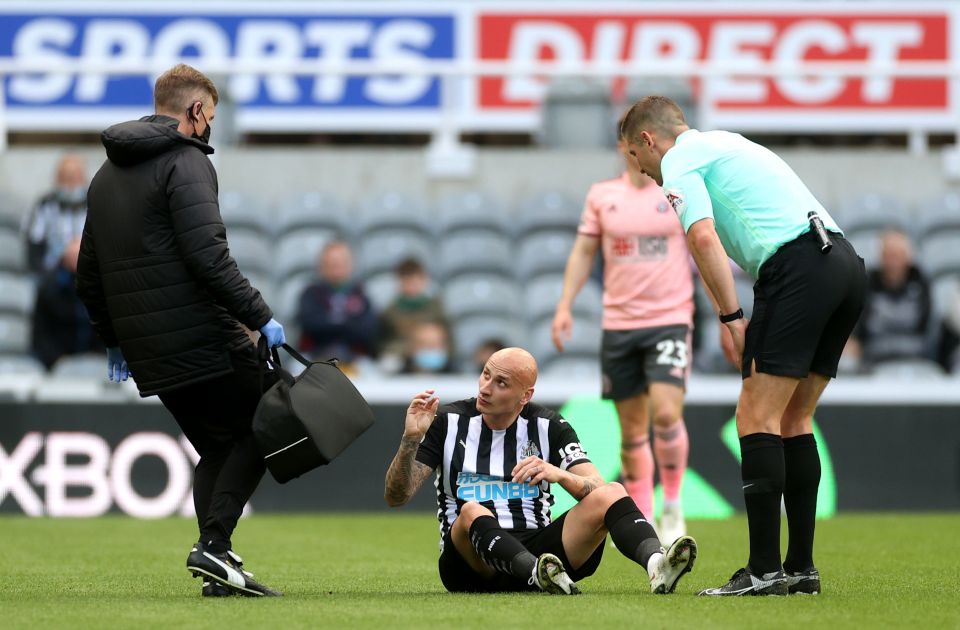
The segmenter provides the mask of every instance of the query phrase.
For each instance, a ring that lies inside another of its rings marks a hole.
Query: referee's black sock
[[[515,538],[502,528],[493,516],[482,516],[474,520],[470,528],[469,535],[471,543],[483,562],[495,570],[526,580],[532,576],[538,558],[532,554]]]
[[[779,435],[764,433],[754,433],[740,438],[742,461],[741,475],[748,520],[750,548],[749,567],[754,574],[761,575],[780,570],[780,508],[784,485],[785,470],[783,441]]]
[[[618,500],[611,505],[604,516],[604,522],[618,550],[626,557],[638,563],[646,569],[651,556],[662,551],[661,543],[654,529],[637,507],[633,499],[628,496]]]
[[[784,562],[784,569],[793,572],[802,571],[813,567],[813,551],[818,487],[821,475],[821,465],[816,440],[812,434],[806,434],[783,439],[786,477],[784,488],[784,501],[787,515],[789,536],[788,550]]]

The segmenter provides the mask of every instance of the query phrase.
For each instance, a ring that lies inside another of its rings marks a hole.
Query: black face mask
[[[202,134],[196,134],[196,123],[200,119],[192,113],[192,106],[187,109],[188,118],[194,121],[194,131],[191,135],[191,137],[200,141],[208,145],[211,133],[211,127],[202,111],[202,104],[199,113],[201,117],[202,115],[205,123],[206,123],[205,128]]]

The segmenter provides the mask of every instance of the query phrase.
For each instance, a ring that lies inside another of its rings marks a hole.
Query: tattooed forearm
[[[575,493],[575,497],[578,501],[583,499],[600,485],[597,480],[585,477],[581,479],[582,485],[580,489]]]
[[[405,504],[416,492],[429,475],[433,472],[429,467],[415,460],[415,456],[419,445],[419,439],[403,437],[400,447],[387,472],[385,483],[385,499],[392,508]]]

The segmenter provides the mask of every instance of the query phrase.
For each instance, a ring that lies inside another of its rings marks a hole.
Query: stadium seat
[[[364,236],[360,241],[358,261],[358,267],[364,277],[384,271],[392,271],[401,260],[409,256],[417,257],[430,272],[434,274],[435,261],[435,245],[426,234],[416,234],[406,231],[398,231],[388,230]]]
[[[952,232],[960,239],[960,193],[953,191],[922,204],[919,219],[919,226],[916,232],[920,241],[929,236],[947,231]]]
[[[44,365],[38,360],[32,356],[28,355],[0,355],[0,375],[15,375],[19,376],[28,375],[42,375],[46,373]]]
[[[510,279],[497,274],[481,273],[471,273],[461,275],[446,283],[443,292],[443,300],[448,315],[455,320],[463,316],[483,314],[510,316],[520,315],[522,302],[520,288]]]
[[[29,210],[28,204],[17,195],[4,191],[0,191],[0,229],[8,229],[18,233],[25,216]]]
[[[292,323],[296,319],[299,307],[299,300],[305,288],[315,280],[317,274],[311,270],[298,272],[286,279],[279,286],[276,305],[272,305],[276,317],[286,326],[288,321]]]
[[[539,275],[523,285],[523,290],[525,302],[525,314],[528,321],[533,321],[548,317],[552,318],[562,293],[563,285],[563,273],[558,273]],[[585,317],[592,320],[602,317],[603,301],[602,289],[596,281],[588,280],[580,291],[574,302],[572,310],[575,318],[580,319]]]
[[[249,195],[235,191],[221,193],[219,199],[221,215],[228,232],[228,239],[236,229],[244,229],[258,232],[265,236],[271,236],[274,230],[270,224],[270,215],[266,210],[262,203]]]
[[[16,274],[0,273],[0,312],[11,313],[29,317],[34,308],[36,299],[36,287],[33,281],[27,276]]]
[[[439,264],[438,268],[439,274],[448,279],[467,272],[495,272],[507,275],[512,275],[514,263],[514,248],[508,239],[494,233],[484,232],[461,231],[440,239]]]
[[[960,298],[960,273],[947,273],[939,276],[932,280],[931,285],[931,299],[933,312],[939,317],[943,317],[948,311]]]
[[[458,319],[454,325],[454,338],[460,365],[467,372],[472,374],[473,370],[469,368],[474,350],[482,343],[491,339],[497,339],[509,346],[523,345],[523,329],[518,319],[499,315],[471,315],[467,314]]]
[[[393,271],[384,271],[367,277],[363,279],[364,290],[377,312],[381,312],[390,305],[397,292],[397,282],[396,277]]]
[[[58,359],[51,369],[51,376],[58,378],[63,377],[76,378],[107,379],[107,363],[105,355],[89,353],[91,354],[67,355]]]
[[[273,280],[270,274],[261,272],[248,271],[243,273],[250,284],[260,292],[263,299],[273,310],[274,303],[278,296]]]
[[[0,232],[0,271],[18,272],[25,268],[25,261],[26,255],[23,240],[19,233],[8,229],[2,229]]]
[[[896,197],[875,193],[866,193],[849,198],[840,205],[835,218],[845,233],[861,230],[883,230],[891,227],[908,231],[910,227],[910,212],[906,205]]]
[[[541,375],[550,378],[562,378],[580,381],[599,380],[601,371],[600,363],[596,354],[585,355],[565,352],[563,354],[555,355],[541,366]]]
[[[576,230],[583,207],[582,201],[574,199],[562,193],[555,191],[550,191],[533,195],[525,199],[518,205],[515,213],[516,219],[514,226],[517,236],[525,238],[535,232],[542,231],[557,231],[575,236]]]
[[[960,273],[960,239],[958,233],[948,232],[930,234],[920,243],[918,249],[920,256],[920,265],[930,278],[935,279],[942,275]]]
[[[362,201],[351,224],[354,234],[359,237],[386,232],[406,231],[413,234],[424,235],[434,234],[434,226],[432,212],[428,204],[396,192],[389,192],[370,196]]]
[[[275,254],[273,267],[274,277],[278,282],[282,282],[294,274],[306,271],[312,271],[316,269],[319,254],[326,244],[338,237],[338,233],[331,228],[315,226],[303,226],[284,233],[275,244]]]
[[[515,266],[517,277],[521,279],[528,280],[534,276],[549,273],[563,273],[576,236],[575,228],[564,231],[543,232],[531,235],[520,240],[515,258]]]
[[[245,273],[264,273],[272,267],[272,252],[271,241],[266,237],[252,231],[238,230],[237,233],[228,233],[228,244],[231,255],[237,263],[241,271]]]
[[[9,354],[22,354],[27,352],[30,344],[30,324],[28,318],[20,315],[0,313],[0,353]]]
[[[509,234],[509,221],[502,203],[485,192],[479,191],[469,191],[447,195],[437,204],[436,231],[447,238],[461,231],[501,234],[506,238]]]
[[[632,103],[648,95],[654,94],[666,96],[674,100],[683,112],[689,127],[698,129],[699,113],[698,103],[690,77],[666,77],[644,76],[629,79],[625,87],[626,103]],[[612,118],[614,122],[619,118],[620,112]],[[612,137],[615,129],[611,127]]]
[[[568,353],[572,356],[591,357],[598,361],[601,346],[602,332],[599,320],[595,320],[592,324],[588,322],[575,323],[571,338],[564,343],[564,355]],[[528,348],[539,362],[549,362],[556,356],[560,355],[553,343],[551,335],[552,316],[537,321],[528,327],[527,338],[530,344]]]
[[[280,235],[304,228],[319,228],[332,233],[339,234],[343,232],[347,216],[345,208],[337,198],[329,193],[315,192],[298,193],[280,202],[277,214],[276,234]]]

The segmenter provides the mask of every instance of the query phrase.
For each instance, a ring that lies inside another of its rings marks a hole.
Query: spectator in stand
[[[81,237],[87,210],[86,200],[88,183],[84,160],[78,155],[68,154],[61,158],[57,166],[54,188],[38,200],[22,225],[27,247],[27,268],[39,277],[46,272],[58,269],[66,246],[74,239]]]
[[[412,332],[409,348],[404,367],[403,372],[407,374],[448,374],[453,372],[452,351],[446,327],[438,322],[425,321],[416,325]]]
[[[928,280],[914,262],[910,238],[899,230],[888,230],[881,236],[881,256],[879,268],[869,271],[866,304],[859,323],[848,346],[848,352],[855,358],[859,358],[863,367],[868,368],[886,360],[931,358],[927,340],[931,315],[931,294]]]
[[[106,349],[91,327],[87,310],[76,293],[76,274],[81,239],[77,237],[66,244],[56,268],[42,274],[37,293],[32,324],[31,346],[33,355],[49,369],[61,356],[96,352],[99,357]]]
[[[414,331],[422,322],[436,322],[444,327],[447,338],[451,338],[449,325],[441,298],[430,291],[430,278],[422,263],[416,258],[411,257],[403,260],[395,267],[398,293],[391,303],[380,316],[380,347],[381,361],[387,371],[397,371],[390,369],[390,365],[401,366],[412,341]]]
[[[937,354],[937,361],[945,371],[952,373],[960,373],[960,291],[955,291],[952,296],[941,323],[938,337]]]
[[[377,332],[377,317],[361,283],[353,279],[353,257],[349,245],[343,241],[332,241],[325,246],[318,258],[318,280],[304,289],[300,298],[297,321],[301,331],[300,350],[312,356],[323,359],[335,357],[348,364],[373,355]]]

